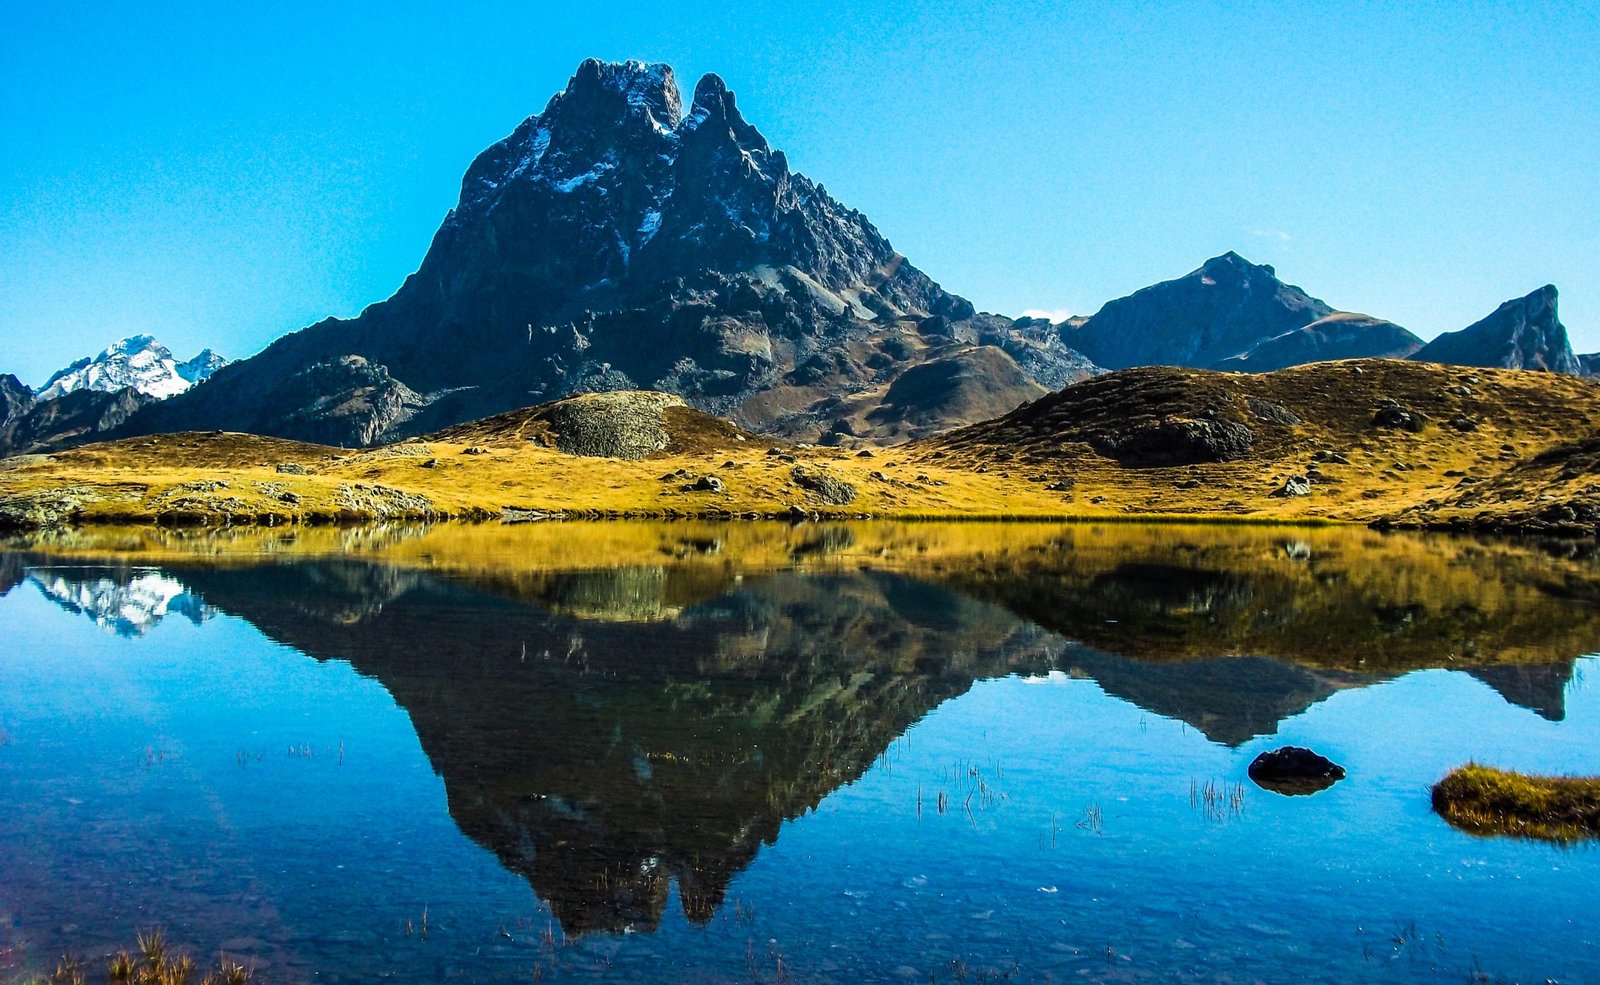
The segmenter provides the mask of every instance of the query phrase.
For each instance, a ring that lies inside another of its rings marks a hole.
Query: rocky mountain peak
[[[1506,301],[1488,316],[1460,331],[1442,334],[1412,355],[1413,360],[1473,366],[1544,370],[1582,376],[1583,366],[1572,350],[1567,332],[1558,315],[1558,290],[1552,285],[1546,285],[1522,297]]]
[[[5,374],[0,376],[0,430],[26,412],[35,404],[35,394],[14,375]]]
[[[1275,269],[1270,265],[1252,263],[1232,250],[1208,260],[1199,268],[1188,276],[1198,276],[1205,286],[1218,286],[1225,285],[1248,289],[1254,284],[1275,290],[1279,285],[1275,283],[1276,279]]]
[[[844,394],[879,393],[901,371],[984,337],[1041,379],[1074,377],[1088,370],[1058,339],[1024,336],[998,320],[986,331],[948,324],[974,319],[975,311],[906,261],[864,215],[841,204],[790,164],[744,116],[732,90],[716,74],[700,78],[685,114],[673,72],[666,65],[588,61],[547,105],[473,160],[462,182],[460,200],[441,225],[418,269],[391,297],[348,321],[331,319],[284,338],[226,374],[229,386],[207,386],[135,422],[147,430],[223,428],[322,440],[374,441],[589,391],[647,389],[675,392],[703,411],[810,437],[860,408],[835,406]],[[282,387],[309,367],[336,365],[346,355],[362,356],[373,379],[314,380],[361,397],[339,403],[357,412],[345,415],[304,387]],[[779,388],[794,388],[794,399],[756,399]],[[931,317],[945,327],[925,334],[920,327]]]
[[[682,116],[681,97],[673,70],[666,64],[635,61],[608,63],[592,58],[581,63],[566,89],[552,98],[544,114],[548,119],[577,118],[593,121],[615,121],[646,114],[658,124],[668,128],[675,127]]]
[[[1282,283],[1271,266],[1254,264],[1232,251],[1210,259],[1183,277],[1159,283],[1108,303],[1078,327],[1063,326],[1062,340],[1100,365],[1113,368],[1160,364],[1208,367],[1241,354],[1264,341],[1298,329],[1332,313],[1334,309],[1295,286]]]

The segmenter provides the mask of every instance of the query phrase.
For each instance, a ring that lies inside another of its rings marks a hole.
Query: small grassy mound
[[[1431,789],[1433,809],[1455,827],[1480,835],[1503,835],[1563,842],[1600,837],[1600,777],[1555,777],[1533,776],[1470,763],[1451,772]]]

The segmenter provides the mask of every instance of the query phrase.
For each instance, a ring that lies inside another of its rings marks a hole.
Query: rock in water
[[[1296,746],[1285,746],[1259,755],[1248,768],[1248,773],[1253,782],[1262,788],[1290,796],[1314,793],[1332,786],[1346,776],[1345,769],[1311,750]]]

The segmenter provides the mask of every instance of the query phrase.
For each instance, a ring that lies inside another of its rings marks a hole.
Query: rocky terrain
[[[34,399],[25,390],[7,392],[5,403],[6,416],[0,426],[0,456],[30,453],[34,451],[63,448],[99,439],[118,430],[139,410],[157,400],[132,388],[124,388],[109,392],[92,389],[76,390],[54,399]],[[13,376],[0,379],[0,390],[6,390],[3,380],[14,380]]]
[[[588,60],[549,104],[475,159],[419,267],[392,296],[351,319],[329,319],[284,337],[253,357],[228,365],[208,350],[184,364],[148,336],[130,338],[64,369],[37,395],[1,382],[8,430],[0,432],[0,455],[44,451],[108,437],[214,430],[283,437],[340,447],[372,447],[582,393],[649,390],[667,393],[750,432],[838,447],[903,443],[1003,415],[1022,403],[1112,369],[1159,364],[1255,373],[1346,358],[1408,358],[1467,365],[1583,373],[1589,365],[1570,351],[1551,286],[1505,305],[1480,323],[1427,344],[1394,322],[1336,309],[1233,252],[1060,324],[981,313],[913,266],[870,221],[797,171],[742,114],[732,91],[714,74],[699,79],[686,106],[669,66]],[[85,390],[138,395],[87,401],[56,407],[54,401]]]

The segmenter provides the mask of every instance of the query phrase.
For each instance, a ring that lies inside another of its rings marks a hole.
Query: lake
[[[257,981],[1125,982],[1600,981],[1600,855],[1592,847],[1480,838],[1453,829],[1430,811],[1428,786],[1467,760],[1548,773],[1600,773],[1600,561],[1594,544],[1379,534],[1365,529],[1089,524],[612,523],[232,530],[88,529],[7,540],[0,558],[0,982],[47,970],[66,951],[99,961],[153,926],[203,959],[222,951],[257,968]],[[1256,754],[1287,744],[1308,746],[1346,767],[1348,778],[1313,796],[1285,796],[1253,785],[1245,771]]]

